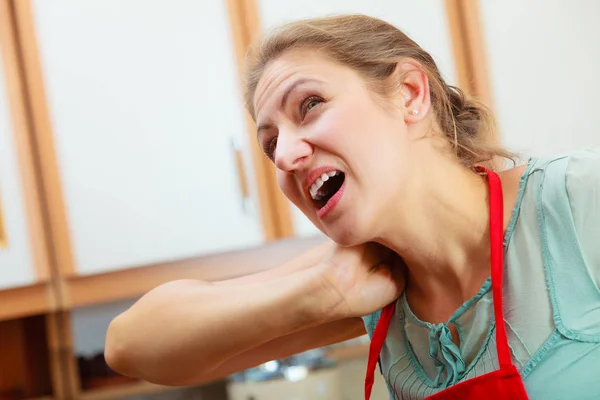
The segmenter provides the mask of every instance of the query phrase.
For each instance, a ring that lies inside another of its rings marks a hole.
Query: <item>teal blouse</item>
[[[521,179],[518,198],[505,237],[505,267],[503,288],[505,324],[514,363],[521,373],[528,394],[532,400],[600,399],[600,148],[589,147],[556,157],[531,159]],[[436,325],[419,320],[411,311],[405,297],[400,297],[381,355],[380,370],[388,386],[391,399],[422,399],[458,382],[498,369],[491,283],[489,277],[475,296],[469,300],[445,323]],[[363,318],[368,334],[372,335],[381,310]],[[448,324],[455,324],[459,335],[459,347],[452,342]]]

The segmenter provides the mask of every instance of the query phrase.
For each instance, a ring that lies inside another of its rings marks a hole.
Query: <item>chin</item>
[[[332,229],[325,229],[324,232],[329,238],[339,245],[345,247],[350,247],[363,244],[372,240],[366,235],[362,235],[358,234],[361,230],[354,227],[337,227]]]
[[[328,237],[337,244],[344,247],[350,247],[364,244],[373,241],[374,237],[373,225],[369,223],[370,218],[366,217],[369,213],[365,210],[361,210],[361,213],[358,215],[350,209],[345,208],[344,213],[336,215],[335,217],[326,221],[320,221],[316,226]]]

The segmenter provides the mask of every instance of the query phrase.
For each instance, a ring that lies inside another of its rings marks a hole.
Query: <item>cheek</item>
[[[364,94],[355,99],[337,104],[325,113],[318,123],[319,135],[321,137],[329,142],[335,142],[337,146],[348,144],[348,140],[354,142],[352,147],[367,148],[375,147],[379,144],[385,146],[389,145],[389,138],[386,140],[385,136],[390,135],[392,127],[389,124],[398,121],[390,121],[389,116],[385,115],[379,106],[373,103],[368,94]]]
[[[297,205],[299,204],[301,194],[300,194],[298,190],[297,185],[292,175],[280,170],[276,170],[276,176],[278,183],[278,185],[283,194],[293,203]]]
[[[362,118],[354,116],[342,107],[332,107],[323,114],[315,123],[311,130],[311,141],[317,146],[329,152],[338,153],[343,152],[350,140],[361,140],[359,134],[362,130],[359,124],[363,123]]]

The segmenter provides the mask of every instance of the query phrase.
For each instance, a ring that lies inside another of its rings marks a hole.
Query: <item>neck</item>
[[[461,305],[476,293],[490,273],[488,188],[485,178],[450,160],[435,163],[435,168],[424,170],[415,176],[413,184],[418,186],[413,195],[404,196],[403,208],[397,208],[385,217],[389,223],[378,241],[400,255],[408,266],[408,279],[406,291],[413,313],[425,315],[425,319],[444,321]]]

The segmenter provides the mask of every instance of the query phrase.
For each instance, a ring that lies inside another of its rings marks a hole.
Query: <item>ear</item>
[[[402,110],[406,124],[413,124],[424,119],[428,113],[431,106],[431,102],[428,78],[423,69],[416,62],[410,61],[404,61],[397,64],[394,74],[396,81],[400,83],[399,101],[401,102]]]

